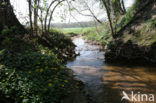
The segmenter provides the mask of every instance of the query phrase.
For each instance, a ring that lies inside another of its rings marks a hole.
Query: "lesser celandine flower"
[[[48,83],[48,86],[51,87],[52,85],[52,83]]]

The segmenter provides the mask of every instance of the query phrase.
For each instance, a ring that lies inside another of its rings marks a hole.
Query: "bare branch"
[[[59,7],[59,3],[60,4],[64,1],[66,0],[61,0],[63,1],[60,1],[56,4],[51,12],[49,21],[48,28],[48,33],[50,29],[50,26],[52,18],[54,12],[57,7],[58,5]]]
[[[45,19],[44,24],[44,28],[46,32],[47,20],[48,17],[49,11],[51,7],[57,0],[53,0],[55,1],[52,1],[47,9]]]

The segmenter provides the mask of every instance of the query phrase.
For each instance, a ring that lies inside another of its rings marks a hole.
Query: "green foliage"
[[[9,36],[2,36],[3,39],[2,40],[0,43],[0,49],[6,49],[8,51],[14,53],[12,52],[17,53],[18,53],[21,52],[19,53],[25,52],[32,51],[32,48],[33,44],[32,46],[29,42],[25,42],[25,41],[20,39],[20,38]]]
[[[74,45],[70,39],[57,31],[53,30],[52,29],[50,33],[45,34],[45,37],[43,37],[46,42],[39,42],[39,38],[37,37],[30,37],[27,35],[23,36],[14,34],[13,30],[10,30],[10,29],[6,27],[3,31],[2,35],[0,35],[0,75],[0,97],[4,97],[12,100],[18,103],[63,103],[63,97],[65,97],[72,89],[78,87],[72,82],[76,82],[73,79],[72,75],[70,75],[68,71],[69,71],[63,64],[64,58],[58,59],[59,55],[62,55],[67,52],[69,53],[72,49],[74,52]]]
[[[89,30],[84,33],[84,35],[88,40],[95,41],[99,41],[99,43],[103,35],[101,35],[102,33],[99,34],[96,30],[96,29],[92,30]]]
[[[126,13],[123,17],[120,17],[120,19],[115,27],[116,27],[116,32],[120,31],[123,26],[124,28],[125,24],[126,26],[128,22],[129,23],[133,18],[134,20],[134,13],[137,7],[138,7],[138,3],[140,2],[136,1],[131,8],[128,9]]]
[[[113,4],[116,0],[111,0]]]
[[[53,103],[60,102],[60,98],[68,94],[70,91],[74,86],[70,81],[71,81],[71,79],[68,74],[66,69],[65,68],[53,53],[45,54],[38,53],[34,52],[36,53],[31,53],[19,56],[20,57],[14,57],[14,55],[8,55],[5,59],[5,61],[1,61],[2,65],[0,71],[0,76],[1,74],[0,81],[1,79],[0,85],[1,89],[0,90],[4,96],[11,99],[17,101],[15,102],[28,103]]]
[[[14,35],[19,33],[18,28],[15,26],[13,26],[9,28],[6,26],[5,26],[3,30],[1,32],[2,35],[14,34]]]
[[[132,15],[132,14],[136,8],[136,6],[134,4],[127,12],[125,18],[125,20],[124,25],[125,25],[133,18]]]
[[[109,50],[115,46],[115,42],[113,41],[109,41],[111,42],[108,42],[107,46],[107,50]]]
[[[2,55],[5,50],[3,49],[4,50],[0,50],[0,57]]]
[[[74,48],[75,50],[75,46],[70,38],[66,36],[62,33],[57,31],[58,30],[51,29],[49,33],[45,33],[47,34],[42,37],[44,38],[39,39],[39,44],[43,45],[45,47],[49,47],[47,48],[52,49],[55,54],[57,54],[59,59],[68,59],[66,58],[70,59],[73,58],[73,57],[75,53]]]

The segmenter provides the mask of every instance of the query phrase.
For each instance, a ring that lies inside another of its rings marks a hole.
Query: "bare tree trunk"
[[[27,33],[26,29],[21,24],[16,17],[16,16],[13,11],[13,9],[10,3],[10,0],[0,0],[0,15],[1,13],[0,20],[0,33],[4,28],[6,26],[9,28],[13,26],[16,26],[19,32],[19,33],[24,34],[22,33]]]
[[[51,7],[57,0],[53,0],[55,1],[52,1],[46,11],[46,14],[44,22],[44,28],[46,32],[47,29],[47,20],[49,13],[49,11]]]
[[[63,1],[60,1],[56,4],[51,12],[48,25],[48,33],[50,31],[50,27],[53,14],[58,5],[64,1],[65,0],[61,0]]]
[[[30,27],[31,31],[30,31],[32,35],[33,33],[33,29],[32,16],[32,0],[28,0],[29,8],[29,15]]]
[[[35,0],[34,5],[34,29],[35,35],[37,35],[38,25],[37,23],[38,19],[38,12],[37,8],[38,10],[37,4],[38,6],[38,0]]]
[[[44,27],[43,22],[43,11],[41,9],[40,11],[41,15],[40,13],[41,16],[39,17],[41,24],[41,31],[42,33],[40,34],[43,34]]]
[[[106,9],[107,15],[109,21],[111,32],[113,39],[114,37],[114,31],[113,24],[111,18],[109,9],[107,5],[106,1],[102,0],[104,5]]]

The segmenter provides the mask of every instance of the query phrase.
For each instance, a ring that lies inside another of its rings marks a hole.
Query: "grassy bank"
[[[155,65],[156,61],[155,51],[156,49],[156,15],[155,10],[156,10],[155,6],[154,1],[150,0],[145,2],[142,2],[138,0],[134,4],[127,12],[126,14],[120,22],[117,29],[116,38],[110,42],[105,53],[105,58],[107,62],[114,62],[118,61],[128,63],[136,63],[142,64],[142,63]]]

